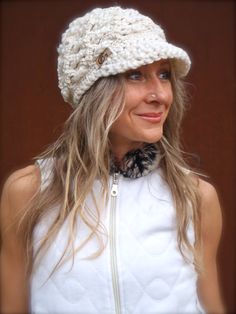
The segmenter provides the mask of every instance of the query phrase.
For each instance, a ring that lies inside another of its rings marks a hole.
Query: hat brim
[[[156,61],[159,61],[163,59],[169,59],[173,60],[174,68],[175,72],[178,77],[182,77],[186,76],[190,69],[191,63],[190,59],[186,51],[170,43],[157,41],[158,40],[153,39],[149,42],[145,39],[140,42],[136,42],[132,47],[132,43],[129,47],[129,56],[125,52],[125,46],[123,54],[121,49],[116,50],[115,47],[111,49],[112,53],[104,63],[100,70],[100,75],[108,75],[113,75],[124,72],[131,69],[135,69],[143,65],[151,64]]]

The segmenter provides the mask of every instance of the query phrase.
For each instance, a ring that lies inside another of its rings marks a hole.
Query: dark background
[[[219,253],[219,268],[222,291],[227,308],[227,313],[236,313],[236,250],[235,246],[236,224],[235,202],[236,186],[235,140],[236,122],[236,97],[235,92],[236,72],[235,55],[236,29],[236,1],[166,0],[152,1],[148,0],[132,1],[83,1],[61,0],[4,1],[0,2],[1,10],[1,62],[0,81],[1,85],[0,132],[1,156],[0,169],[1,183],[14,170],[30,163],[32,157],[39,153],[58,136],[63,122],[71,111],[69,105],[64,104],[57,85],[56,62],[57,55],[56,50],[62,33],[72,19],[97,6],[107,6],[116,4],[126,7],[133,7],[152,17],[164,27],[169,40],[187,49],[192,59],[192,70],[188,77],[191,107],[185,118],[183,132],[183,140],[186,150],[196,155],[201,169],[206,173],[217,188],[222,205],[224,222],[223,235]]]

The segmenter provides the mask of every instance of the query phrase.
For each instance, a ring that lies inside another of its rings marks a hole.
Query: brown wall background
[[[165,28],[168,39],[186,48],[192,58],[192,70],[187,79],[191,95],[191,109],[187,114],[184,124],[183,139],[187,151],[196,155],[200,168],[211,178],[218,190],[223,209],[224,224],[223,237],[219,252],[219,265],[221,285],[228,313],[236,313],[236,250],[235,246],[236,224],[235,202],[236,172],[235,154],[236,150],[235,138],[236,124],[236,105],[235,84],[236,80],[235,47],[235,33],[236,1],[163,0],[151,1],[96,1],[48,0],[20,1],[1,1],[1,74],[0,145],[0,169],[1,183],[14,170],[30,163],[32,157],[39,153],[56,138],[64,121],[71,111],[68,105],[64,104],[57,87],[56,66],[56,49],[62,32],[73,18],[96,6],[107,6],[117,4],[127,7],[134,7],[157,20]]]

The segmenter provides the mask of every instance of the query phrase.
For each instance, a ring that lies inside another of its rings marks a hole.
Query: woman
[[[58,72],[59,84],[64,100],[73,105],[74,111],[66,123],[63,135],[43,154],[37,158],[36,164],[13,173],[6,182],[3,192],[1,210],[2,238],[1,263],[2,313],[103,313],[224,313],[217,280],[216,254],[221,232],[221,215],[219,202],[214,187],[198,177],[183,160],[180,147],[179,129],[184,112],[184,91],[182,79],[189,71],[190,61],[186,51],[167,42],[163,30],[149,18],[134,10],[112,7],[105,9],[96,9],[73,21],[62,37],[62,41],[58,49]]]

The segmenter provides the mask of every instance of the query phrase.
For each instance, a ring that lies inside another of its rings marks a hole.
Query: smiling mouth
[[[138,114],[139,117],[147,121],[152,122],[160,122],[162,118],[163,112],[158,112],[160,113],[148,113]]]

